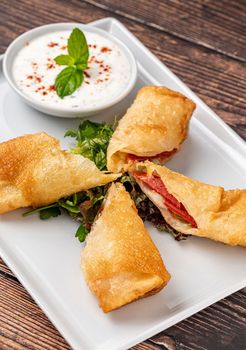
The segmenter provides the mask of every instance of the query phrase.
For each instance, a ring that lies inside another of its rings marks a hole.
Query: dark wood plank
[[[236,349],[241,350],[245,349],[246,339],[246,289],[239,292],[198,313],[192,317],[168,329],[163,333],[154,337],[151,339],[155,344],[164,345],[171,339],[175,340],[175,345],[177,349],[189,349],[196,350],[205,349],[227,350]],[[233,328],[231,323],[231,322],[233,322]]]
[[[13,272],[10,270],[10,269],[4,262],[1,258],[0,256],[0,272],[1,272],[10,276],[14,276]]]
[[[243,62],[246,62],[246,1],[235,1],[225,0],[219,1],[209,0],[205,1],[181,0],[166,1],[152,0],[141,0],[141,5],[136,6],[136,2],[131,0],[118,1],[106,0],[86,0],[86,2],[107,10],[114,14],[117,14],[145,25],[173,35],[176,37],[181,38],[193,43],[197,43],[202,46],[224,54]]]
[[[170,30],[165,26],[156,26],[141,17],[146,14],[146,5],[151,19],[155,12],[159,14],[156,6],[151,10],[146,1],[133,2],[129,4],[130,0],[123,1],[127,11],[115,15],[146,45],[202,98],[229,124],[246,139],[246,104],[243,99],[245,92],[246,71],[240,61],[243,56],[241,51],[235,55],[229,51],[219,55],[221,48],[216,48],[217,42],[213,42],[213,46],[206,47],[206,36],[201,39],[204,41],[198,41],[194,32],[190,36],[186,29],[193,24],[186,20],[184,36],[174,32],[176,20],[174,13],[170,13],[168,21],[173,24]],[[246,289],[225,299],[141,344],[135,346],[133,350],[176,349],[212,349],[241,350],[245,340],[244,336],[246,332],[245,309]],[[3,262],[0,260],[0,284],[1,292],[0,315],[0,349],[70,349],[70,348]],[[96,1],[93,6],[86,1],[79,1],[51,0],[47,8],[47,2],[26,0],[16,1],[2,0],[0,5],[1,13],[0,29],[2,34],[0,40],[0,52],[5,50],[6,46],[19,34],[30,28],[47,23],[65,21],[79,21],[86,22],[110,15],[121,2],[111,1],[110,9],[101,9]],[[234,3],[236,10],[231,11],[231,21],[238,21],[238,27],[243,28],[238,11],[243,1]],[[182,6],[189,6],[187,12],[198,11],[193,8],[206,3],[201,1],[195,3],[190,1],[182,2]],[[228,1],[223,0],[223,11],[228,14]],[[137,15],[126,16],[126,12],[134,14],[133,3],[137,9]],[[169,8],[171,2],[159,2],[163,6]],[[180,3],[173,1],[171,5],[178,6],[177,12],[180,8]],[[210,0],[209,7],[218,5],[219,1],[214,4]],[[237,30],[237,25],[233,26],[233,37]],[[222,32],[225,24],[221,24]],[[105,2],[99,1],[105,7]],[[182,20],[180,16],[178,11],[178,18]],[[231,59],[228,55],[236,58]]]
[[[173,37],[163,32],[149,28],[123,18],[123,21],[131,31],[176,74],[232,127],[246,140],[246,106],[244,98],[246,86],[246,71],[241,63],[227,57],[181,39]],[[2,0],[1,4],[2,10],[1,17],[8,24],[0,26],[1,31],[3,35],[0,42],[0,50],[4,51],[10,41],[19,34],[26,30],[36,26],[51,22],[65,21],[79,21],[86,22],[110,15],[110,13],[90,5],[83,2],[73,1],[68,7],[66,1],[53,0],[50,4],[49,12],[47,12],[46,4],[35,0],[31,2],[27,0],[18,1],[12,0],[13,7],[9,8],[9,0]],[[59,5],[59,12],[55,10]],[[66,17],[64,20],[64,13],[66,13]]]
[[[70,349],[70,347],[32,299],[29,295],[16,279],[11,277],[6,274],[0,273],[0,293],[1,297],[0,310],[0,349],[6,350],[15,349],[32,349],[39,350]]]

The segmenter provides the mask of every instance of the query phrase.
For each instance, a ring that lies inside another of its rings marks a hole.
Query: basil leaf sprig
[[[87,67],[89,55],[89,51],[87,43],[85,36],[81,30],[77,28],[74,28],[68,39],[68,54],[66,55],[63,54],[58,56],[54,59],[57,64],[67,66],[57,76],[55,82],[55,88],[56,92],[60,98],[64,98],[65,96],[70,95],[77,89],[80,87],[84,79],[84,75],[83,72]]]

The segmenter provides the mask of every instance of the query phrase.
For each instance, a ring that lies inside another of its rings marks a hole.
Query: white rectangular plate
[[[0,241],[1,255],[29,292],[74,349],[99,350],[115,350],[126,349],[143,340],[171,326],[205,307],[234,292],[246,285],[246,252],[244,248],[227,246],[207,240],[193,237],[178,243],[168,234],[158,232],[148,225],[151,234],[160,251],[172,278],[167,287],[157,295],[138,301],[110,314],[104,314],[97,305],[97,301],[86,286],[79,266],[81,245],[73,236],[77,225],[68,218],[64,216],[43,222],[36,216],[23,218],[20,210],[0,217]],[[193,93],[131,34],[122,24],[114,19],[106,18],[92,24],[112,33],[124,42],[132,51],[137,59],[139,72],[136,87],[130,96],[117,106],[96,117],[95,120],[111,121],[115,114],[121,115],[129,105],[138,89],[144,85],[164,85],[183,93],[195,101],[197,108],[191,123],[189,136],[180,153],[169,162],[168,167],[205,182],[230,188],[246,188],[246,147],[244,142],[227,126]],[[0,141],[20,135],[40,131],[45,131],[59,138],[64,146],[68,146],[63,137],[64,131],[70,127],[76,127],[81,120],[75,119],[63,119],[46,116],[26,106],[8,86],[0,72]]]

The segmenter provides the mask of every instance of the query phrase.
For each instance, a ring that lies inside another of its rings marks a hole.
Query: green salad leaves
[[[75,147],[71,149],[72,153],[80,154],[85,157],[93,161],[100,170],[106,170],[106,157],[107,149],[109,141],[112,136],[113,132],[113,128],[110,124],[102,123],[97,123],[87,120],[80,124],[77,130],[70,129],[65,133],[65,137],[71,137],[75,138],[77,142]]]
[[[87,43],[85,36],[81,30],[77,28],[74,28],[68,40],[68,55],[59,55],[54,59],[57,64],[68,66],[60,72],[56,78],[55,83],[55,88],[56,92],[60,98],[64,98],[65,96],[70,95],[77,89],[80,87],[84,79],[84,75],[83,72],[87,67],[88,60],[89,56],[89,51]]]
[[[106,194],[109,185],[105,185],[103,186],[99,186],[89,190],[76,193],[68,197],[61,199],[55,203],[51,205],[38,208],[27,212],[22,215],[24,216],[28,216],[35,213],[39,213],[40,219],[45,220],[61,215],[62,212],[67,214],[80,224],[77,230],[75,235],[81,243],[85,240],[86,236],[90,231],[90,230],[95,218],[99,211]]]

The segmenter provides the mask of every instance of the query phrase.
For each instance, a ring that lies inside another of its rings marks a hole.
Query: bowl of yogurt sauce
[[[133,55],[126,45],[109,33],[92,26],[75,23],[60,23],[56,24],[51,24],[35,28],[21,35],[12,42],[5,53],[3,64],[3,69],[5,77],[10,85],[24,100],[27,103],[39,111],[55,116],[64,117],[79,117],[92,115],[110,107],[119,102],[127,96],[135,85],[137,74],[137,66]],[[57,55],[67,54],[67,41],[69,36],[74,28],[78,28],[83,31],[86,38],[89,50],[89,54],[88,65],[84,72],[84,80],[82,84],[73,94],[60,98],[55,91],[55,81],[56,77],[64,68],[64,66],[58,65],[54,59]]]

